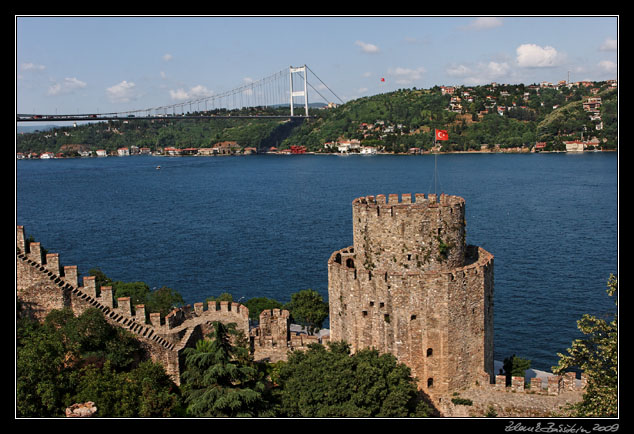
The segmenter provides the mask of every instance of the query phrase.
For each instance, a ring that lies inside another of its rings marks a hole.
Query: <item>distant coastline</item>
[[[104,155],[57,155],[52,153],[32,154],[16,153],[16,159],[21,160],[56,159],[89,158],[94,158],[140,156],[169,157],[218,157],[241,156],[268,155],[316,155],[345,157],[354,156],[368,157],[389,155],[394,156],[448,155],[453,154],[534,154],[543,153],[548,154],[552,153],[557,154],[577,154],[601,152],[618,152],[618,149],[602,149],[578,151],[571,151],[559,150],[547,151],[543,150],[537,151],[526,148],[521,149],[501,148],[494,150],[441,151],[435,152],[429,151],[414,153],[377,152],[373,154],[363,154],[355,152],[351,153],[323,152],[304,152],[300,154],[295,154],[288,152],[262,152],[223,154],[193,154],[195,153],[181,154],[147,153],[143,154],[119,155],[114,154]]]

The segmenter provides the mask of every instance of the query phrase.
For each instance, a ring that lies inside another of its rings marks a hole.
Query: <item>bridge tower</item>
[[[294,102],[293,98],[297,96],[303,96],[304,98],[305,116],[308,116],[308,109],[307,86],[307,81],[306,64],[300,67],[296,67],[290,66],[289,70],[290,92],[290,113],[292,117],[294,114]],[[293,87],[293,73],[303,73],[303,83],[304,87],[303,90],[295,91]]]

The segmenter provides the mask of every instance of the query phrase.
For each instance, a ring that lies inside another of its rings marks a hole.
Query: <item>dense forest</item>
[[[328,152],[324,144],[341,140],[358,140],[361,146],[374,146],[386,152],[404,152],[413,147],[429,150],[434,144],[434,129],[448,130],[449,140],[442,143],[443,151],[479,150],[482,145],[496,146],[501,148],[532,147],[538,142],[545,142],[548,150],[564,150],[564,141],[594,139],[602,149],[616,149],[618,141],[618,90],[607,82],[593,82],[585,85],[539,86],[490,84],[481,86],[447,88],[436,86],[430,89],[403,89],[353,100],[333,108],[310,108],[311,118],[302,122],[276,118],[240,119],[221,118],[181,119],[177,117],[149,120],[131,118],[113,121],[91,123],[16,135],[16,151],[21,153],[64,152],[68,145],[81,145],[90,150],[103,149],[112,152],[121,147],[148,148],[153,151],[166,147],[187,148],[204,148],[223,141],[235,141],[242,147],[255,147],[259,152],[274,147],[281,149],[300,144],[313,152]],[[278,115],[288,112],[288,107],[260,108],[187,114],[189,115]],[[590,98],[601,98],[600,105],[591,112],[583,104]]]

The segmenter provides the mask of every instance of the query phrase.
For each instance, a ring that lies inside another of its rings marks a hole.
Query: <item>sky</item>
[[[145,109],[177,103],[230,90],[293,66],[308,65],[310,83],[325,83],[335,94],[319,91],[331,101],[338,103],[402,88],[430,88],[437,85],[482,85],[494,82],[506,84],[618,79],[619,16],[419,16],[415,17],[319,16],[204,16],[28,16],[15,16],[15,113],[60,114],[103,113]],[[324,102],[310,91],[309,101]]]

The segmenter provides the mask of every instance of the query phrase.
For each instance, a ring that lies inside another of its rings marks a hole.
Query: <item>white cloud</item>
[[[601,52],[602,51],[616,51],[618,46],[617,40],[607,38],[600,47]]]
[[[20,65],[22,70],[26,71],[28,70],[32,70],[41,71],[45,69],[44,65],[35,64],[31,62],[25,62]]]
[[[112,86],[106,89],[106,93],[109,99],[113,102],[128,102],[135,98],[135,83],[124,80],[122,82]]]
[[[446,69],[446,73],[450,76],[463,79],[464,83],[470,85],[477,85],[489,83],[493,81],[498,81],[508,76],[511,71],[510,65],[506,62],[500,62],[490,61],[488,62],[482,62],[472,66],[468,66],[462,64],[450,67]]]
[[[617,71],[617,66],[616,62],[611,61],[607,60],[603,60],[598,63],[599,68],[603,71],[605,72],[614,73]]]
[[[164,57],[162,57],[165,62],[171,61],[173,58],[173,56],[171,54],[167,53],[162,56]]]
[[[476,30],[483,30],[498,27],[503,24],[502,19],[497,17],[478,17],[469,24],[465,29]]]
[[[413,83],[414,81],[422,79],[423,75],[426,71],[424,67],[420,67],[415,69],[397,67],[388,69],[388,74],[394,77],[397,84],[401,84],[405,85]]]
[[[378,47],[376,45],[369,43],[362,42],[357,40],[355,43],[355,45],[359,46],[364,53],[375,54],[379,52],[380,51]]]
[[[446,72],[447,72],[448,75],[456,77],[465,77],[471,74],[472,73],[472,69],[464,65],[461,64],[459,65],[447,68]]]
[[[534,44],[523,44],[516,48],[517,59],[516,59],[519,66],[524,67],[551,67],[559,64],[561,55],[557,51],[556,49],[550,46],[541,47],[541,46]]]
[[[174,90],[170,90],[170,96],[172,100],[181,101],[185,101],[192,100],[200,98],[212,96],[213,92],[209,90],[203,85],[198,85],[191,88],[187,91],[181,88]]]
[[[509,71],[510,67],[506,62],[497,62],[491,61],[486,65],[486,69],[487,74],[493,78],[499,78],[506,75]]]
[[[84,88],[88,85],[86,83],[74,77],[70,77],[65,79],[60,83],[55,83],[50,86],[48,90],[48,95],[54,96],[56,95],[72,93],[74,91],[78,89]]]

